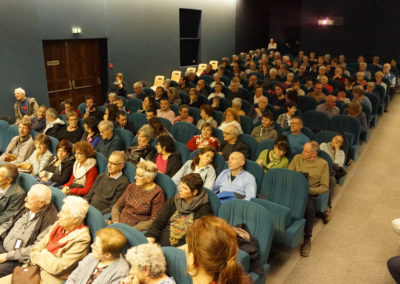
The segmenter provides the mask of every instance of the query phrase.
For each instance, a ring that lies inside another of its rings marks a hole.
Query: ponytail
[[[226,264],[226,266],[222,269],[217,277],[218,277],[217,282],[217,284],[239,284],[243,283],[242,274],[243,276],[244,271],[241,265],[236,262],[234,258],[231,258]]]

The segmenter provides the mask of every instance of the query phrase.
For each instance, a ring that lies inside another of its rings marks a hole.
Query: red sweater
[[[201,136],[202,135],[195,135],[192,139],[188,141],[186,145],[188,149],[192,152],[198,149],[198,146],[203,143]],[[218,149],[219,141],[216,137],[212,136],[207,140],[207,145],[211,146],[216,150]]]
[[[78,195],[82,195],[83,196],[89,193],[90,190],[98,174],[96,166],[95,166],[89,170],[86,174],[86,182],[84,187],[82,188],[70,188],[70,194]],[[73,182],[75,179],[73,172],[72,175],[70,179],[67,183],[63,185],[63,188],[67,186],[69,187]]]

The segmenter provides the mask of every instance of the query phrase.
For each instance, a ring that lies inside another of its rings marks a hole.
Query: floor
[[[377,283],[381,284],[394,282],[387,269],[386,262],[390,257],[400,254],[399,236],[395,234],[391,226],[391,220],[400,217],[400,154],[400,97],[398,93],[390,104],[389,112],[380,117],[376,128],[372,129],[370,140],[361,146],[359,159],[350,166],[345,183],[342,187],[337,185],[336,192],[333,202],[332,219],[330,223],[325,226],[320,219],[314,227],[312,243],[312,250],[310,256],[305,258],[300,256],[299,249],[290,249],[282,247],[275,248],[270,258],[271,270],[268,276],[267,284],[292,283],[300,284],[327,283]]]

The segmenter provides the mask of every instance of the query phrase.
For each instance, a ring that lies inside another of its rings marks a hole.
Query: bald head
[[[319,144],[315,141],[310,141],[305,144],[303,149],[302,156],[305,160],[313,160],[317,157],[319,150]]]
[[[245,157],[243,153],[239,152],[232,152],[229,156],[228,163],[229,169],[232,171],[240,171],[243,167],[245,163]]]

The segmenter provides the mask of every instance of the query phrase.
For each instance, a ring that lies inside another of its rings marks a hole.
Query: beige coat
[[[83,259],[88,254],[91,239],[88,227],[81,228],[74,231],[59,241],[62,242],[69,241],[64,247],[60,247],[55,256],[46,249],[49,239],[50,234],[58,222],[56,222],[50,229],[49,233],[37,244],[32,247],[30,254],[32,264],[37,264],[41,269],[41,277],[42,283],[49,284],[61,283],[65,281],[73,270],[77,266],[79,261]]]

